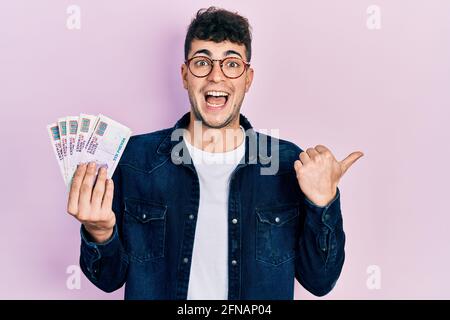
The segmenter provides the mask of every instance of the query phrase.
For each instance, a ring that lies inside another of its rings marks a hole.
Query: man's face
[[[239,78],[233,79],[229,79],[223,74],[218,61],[215,61],[211,72],[208,76],[201,78],[195,76],[189,71],[187,66],[183,64],[181,69],[184,88],[187,89],[192,110],[196,119],[202,121],[203,124],[211,128],[222,128],[238,123],[240,110],[245,94],[249,90],[253,77],[253,68],[248,68]],[[217,43],[210,41],[193,39],[188,58],[197,57],[207,57],[213,60],[231,57],[240,58],[246,62],[246,50],[245,45],[241,45],[226,41]],[[214,95],[227,93],[227,97],[211,97],[212,91]]]

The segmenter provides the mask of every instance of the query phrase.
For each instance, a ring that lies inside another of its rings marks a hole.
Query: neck
[[[201,150],[209,152],[227,152],[236,149],[243,141],[245,137],[239,123],[239,116],[237,118],[224,128],[211,128],[207,126],[202,122],[197,120],[191,111],[190,117],[190,121],[187,129],[189,134],[185,136],[185,137],[190,144]]]

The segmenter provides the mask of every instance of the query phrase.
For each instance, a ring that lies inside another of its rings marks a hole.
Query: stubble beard
[[[204,118],[201,113],[199,109],[195,99],[193,95],[189,94],[189,98],[191,106],[194,116],[197,121],[201,121],[202,124],[208,128],[217,129],[225,128],[237,118],[239,117],[241,107],[244,97],[235,105],[233,106],[232,110],[233,110],[227,119],[223,122],[219,124],[215,125],[212,124],[207,121]]]

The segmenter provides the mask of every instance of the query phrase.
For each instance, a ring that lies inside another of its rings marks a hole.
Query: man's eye
[[[197,61],[196,61],[195,65],[199,67],[208,66],[209,64],[207,60],[199,60]]]
[[[237,62],[233,61],[229,62],[228,62],[227,66],[231,68],[237,68],[241,65]]]

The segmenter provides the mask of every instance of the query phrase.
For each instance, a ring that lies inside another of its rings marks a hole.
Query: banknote
[[[108,170],[107,178],[111,178],[128,142],[132,132],[129,128],[114,120],[106,116],[101,114],[97,116],[82,113],[78,116],[71,116],[58,118],[57,122],[47,125],[47,129],[52,145],[53,150],[66,187],[70,188],[71,183],[73,176],[78,164],[82,163],[93,162],[97,162],[97,170],[101,167],[106,167]]]
[[[77,166],[80,162],[81,156],[90,137],[93,131],[98,117],[93,115],[85,114],[81,113],[78,118],[78,123],[76,135],[75,146],[70,162],[70,166],[68,170],[68,174],[69,178],[72,178]],[[67,182],[70,183],[70,181]]]
[[[72,169],[72,168],[77,165],[74,152],[77,135],[78,120],[79,116],[68,116],[67,118],[66,116],[67,132],[67,176],[70,180],[73,174]]]
[[[131,130],[127,127],[111,119],[104,115],[100,114],[98,117],[96,125],[92,134],[86,146],[81,158],[81,162],[85,163],[94,161],[97,165],[97,170],[101,167],[106,167],[108,170],[108,178],[111,178],[114,171],[128,141],[131,135]]]
[[[60,135],[61,143],[61,147],[63,156],[64,172],[64,180],[67,184],[68,179],[67,170],[68,166],[67,151],[67,128],[66,117],[62,117],[57,120]]]
[[[57,122],[47,125],[47,129],[51,142],[54,153],[58,162],[58,164],[60,171],[65,183],[67,184],[65,179],[66,173],[65,175],[64,158],[61,143],[59,128],[58,124]]]

